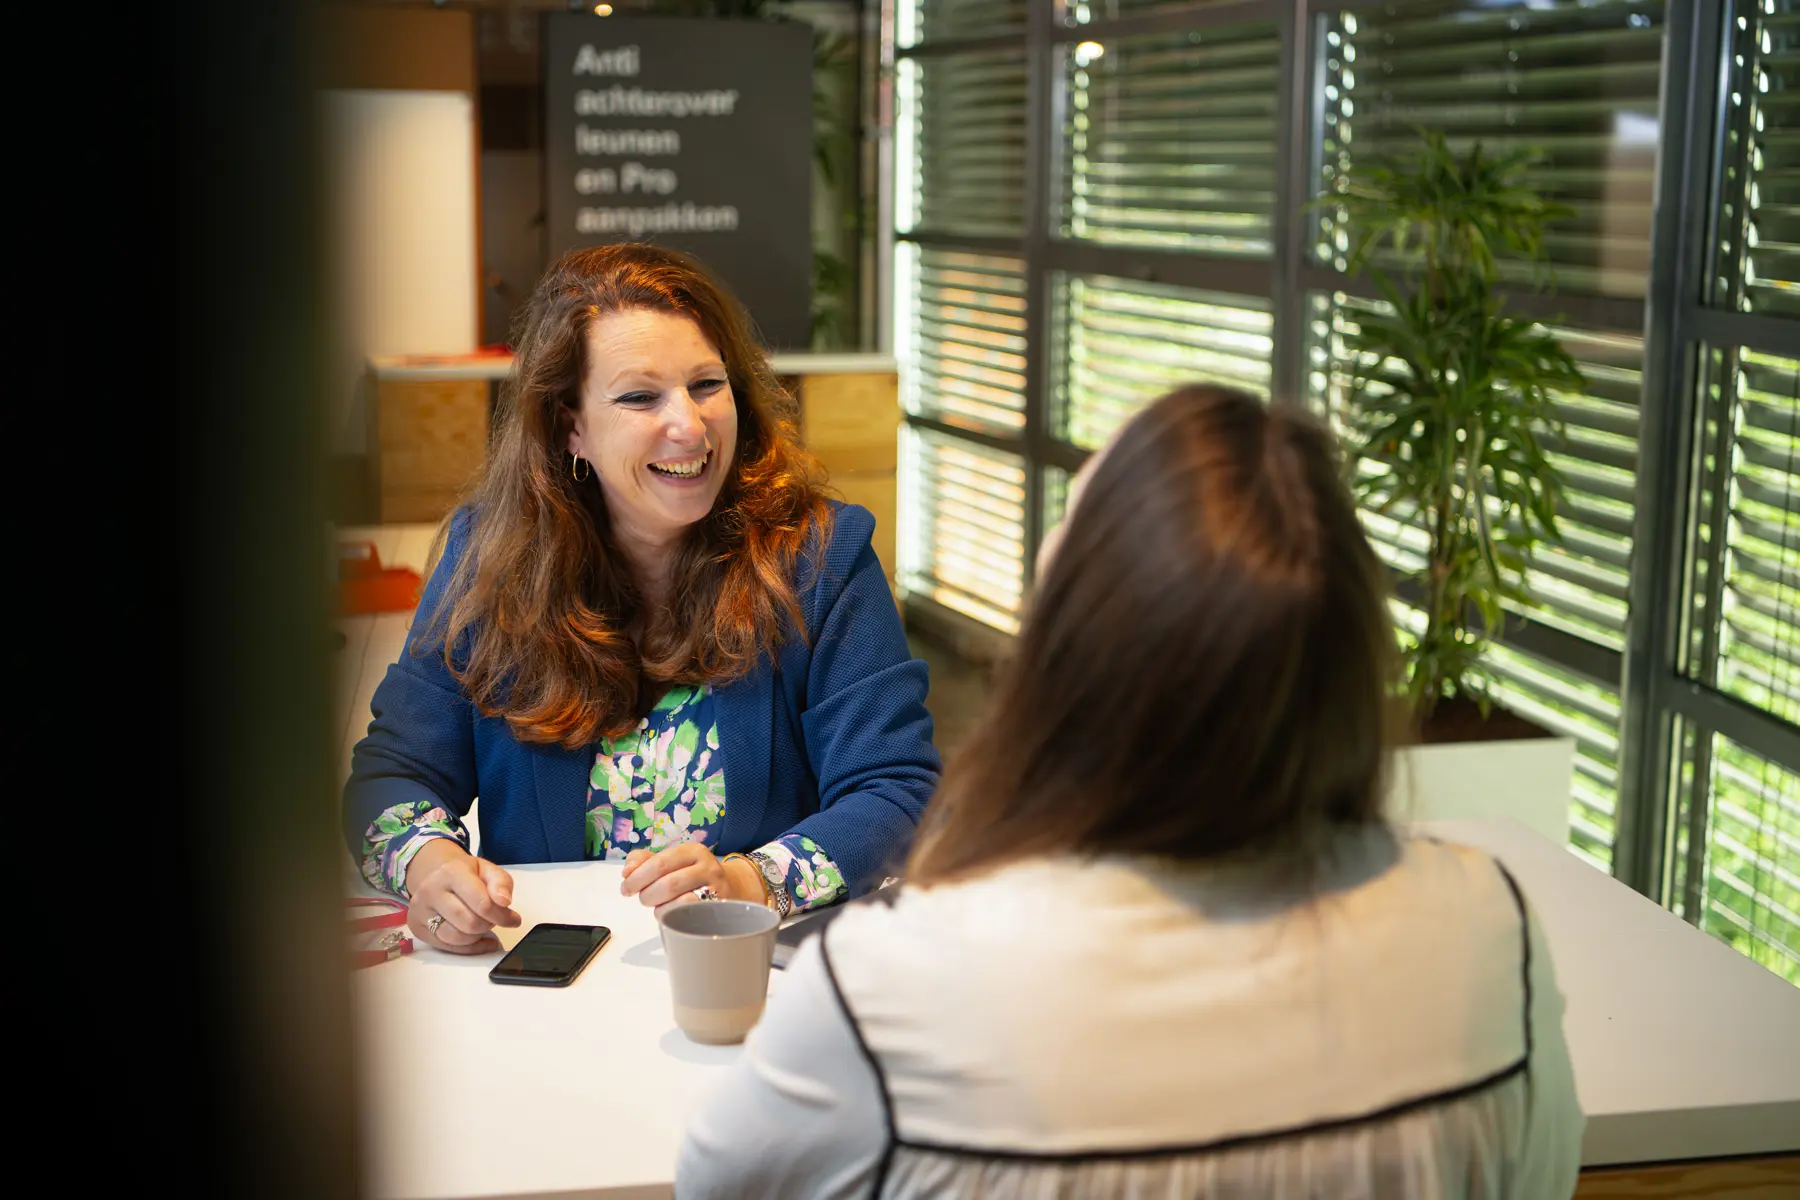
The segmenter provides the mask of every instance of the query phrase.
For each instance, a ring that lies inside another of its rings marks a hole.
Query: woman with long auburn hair
[[[1214,386],[1192,386],[1164,396],[1128,422],[1076,477],[1066,521],[1047,547],[1018,643],[982,721],[953,761],[922,822],[904,885],[847,908],[801,947],[742,1056],[688,1127],[675,1189],[682,1197],[945,1197],[1179,1200],[1555,1200],[1574,1191],[1583,1127],[1561,1025],[1562,1003],[1541,932],[1510,876],[1486,854],[1413,836],[1383,819],[1394,647],[1384,576],[1359,523],[1328,429],[1305,413]]]
[[[499,948],[493,927],[518,925],[506,863],[622,858],[624,892],[657,909],[696,898],[744,898],[789,913],[869,890],[900,865],[940,769],[924,704],[927,669],[910,656],[886,578],[869,544],[874,522],[867,510],[826,499],[817,464],[798,443],[791,408],[735,301],[685,254],[628,243],[569,252],[548,270],[528,303],[485,474],[447,526],[405,650],[375,692],[368,735],[357,745],[344,800],[345,835],[366,879],[409,900],[413,933],[439,949],[474,954]],[[481,858],[463,822],[478,795]]]

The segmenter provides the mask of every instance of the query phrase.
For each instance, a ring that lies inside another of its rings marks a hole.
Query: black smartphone
[[[611,937],[610,929],[603,927],[570,924],[540,923],[532,927],[526,934],[490,971],[489,980],[498,983],[559,987],[568,986]]]

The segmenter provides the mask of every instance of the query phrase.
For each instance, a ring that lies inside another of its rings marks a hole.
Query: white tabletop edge
[[[1514,875],[1542,925],[1567,1006],[1564,1023],[1580,1101],[1588,1119],[1582,1163],[1593,1166],[1793,1151],[1800,1136],[1800,990],[1627,886],[1514,821],[1484,820],[1420,822],[1418,831],[1490,852]]]

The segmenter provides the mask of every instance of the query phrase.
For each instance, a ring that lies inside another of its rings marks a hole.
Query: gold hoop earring
[[[577,454],[571,453],[571,477],[576,483],[583,482],[592,475],[591,465]],[[584,465],[590,465],[590,470],[586,476],[579,473],[579,468]]]

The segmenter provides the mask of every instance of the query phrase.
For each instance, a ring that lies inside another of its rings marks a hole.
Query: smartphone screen
[[[567,924],[541,923],[532,927],[489,973],[493,982],[565,987],[574,980],[589,961],[610,938],[610,930],[604,927]]]

